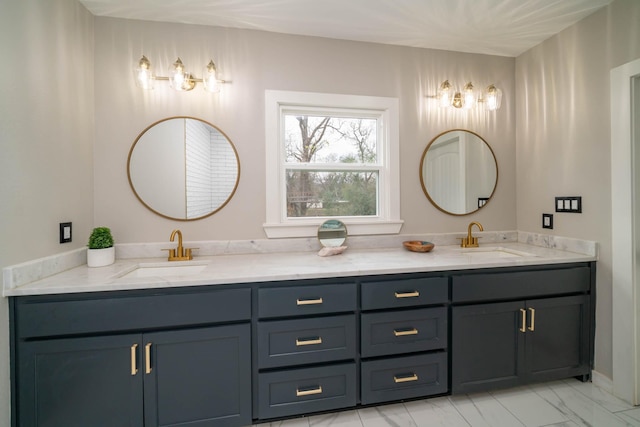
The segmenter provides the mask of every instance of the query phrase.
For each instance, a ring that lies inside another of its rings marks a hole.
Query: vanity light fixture
[[[437,95],[428,97],[437,99],[438,105],[442,108],[452,108],[470,110],[476,107],[477,103],[483,103],[486,109],[490,111],[494,111],[500,108],[502,95],[502,91],[493,84],[489,85],[482,94],[478,93],[471,82],[466,83],[461,90],[457,89],[446,79],[439,87]]]
[[[156,80],[165,80],[169,82],[170,87],[177,91],[189,91],[193,89],[197,83],[203,83],[204,89],[212,93],[218,93],[222,84],[231,82],[217,78],[217,70],[215,64],[212,59],[204,68],[203,78],[197,78],[187,71],[179,56],[169,69],[169,76],[156,76],[153,72],[150,61],[143,55],[134,71],[135,78],[137,86],[146,89],[153,89]]]

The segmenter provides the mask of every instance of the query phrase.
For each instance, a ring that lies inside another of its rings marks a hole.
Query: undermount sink
[[[196,275],[200,273],[206,268],[210,261],[183,262],[177,261],[176,262],[156,263],[139,263],[134,269],[119,276],[121,278],[133,278],[156,277],[178,277]]]
[[[460,253],[473,259],[486,259],[509,258],[515,258],[529,256],[536,256],[533,254],[529,253],[506,248],[502,247],[488,247],[484,248],[480,247],[481,248],[468,248],[460,250]]]

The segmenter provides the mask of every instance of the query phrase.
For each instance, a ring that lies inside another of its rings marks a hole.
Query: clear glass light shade
[[[169,80],[170,86],[174,89],[178,91],[187,91],[193,89],[195,83],[192,79],[191,75],[185,71],[185,67],[180,58],[178,58],[174,64],[170,67],[169,72]]]
[[[220,91],[220,83],[218,80],[216,67],[212,59],[204,69],[203,74],[203,81],[204,87],[208,92],[215,93]]]
[[[150,62],[144,55],[140,60],[137,67],[134,70],[134,75],[137,86],[146,89],[153,89],[155,81],[155,76],[152,71]]]
[[[501,104],[502,95],[502,91],[498,88],[497,89],[494,85],[490,85],[486,90],[484,96],[484,104],[486,109],[490,111],[494,111],[500,108]]]
[[[462,92],[462,96],[464,101],[462,107],[467,110],[472,109],[476,106],[477,100],[477,94],[471,82],[468,82],[464,87]]]
[[[453,101],[454,92],[453,88],[447,79],[441,85],[438,91],[437,99],[440,107],[445,108],[451,106]]]
[[[464,105],[464,98],[461,92],[455,92],[451,105],[452,106],[459,109],[463,107]]]

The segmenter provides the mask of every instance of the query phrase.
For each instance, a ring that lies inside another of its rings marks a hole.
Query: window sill
[[[321,222],[316,221],[312,223],[307,222],[298,224],[262,224],[268,238],[316,237]],[[404,222],[403,220],[391,221],[369,222],[362,222],[342,220],[345,224],[349,235],[371,235],[398,234]]]

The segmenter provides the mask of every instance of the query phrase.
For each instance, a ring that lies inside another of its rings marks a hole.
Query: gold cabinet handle
[[[298,306],[305,305],[311,305],[322,304],[323,302],[323,298],[319,298],[315,299],[297,299],[296,303],[297,303]]]
[[[520,332],[526,332],[526,310],[521,308],[520,311],[522,316],[521,321],[521,327],[519,328]]]
[[[296,396],[298,397],[311,395],[320,394],[322,393],[322,388],[323,387],[319,386],[317,388],[301,390],[299,389],[296,390]]]
[[[397,337],[401,336],[416,335],[418,334],[418,330],[414,328],[413,329],[401,330],[394,330],[394,335]]]
[[[419,291],[412,291],[410,292],[395,292],[395,297],[399,299],[402,298],[408,298],[419,297],[420,294]]]
[[[131,375],[134,376],[137,374],[138,370],[136,360],[136,356],[138,344],[133,344],[131,347],[131,354],[130,352],[131,358]]]
[[[533,308],[529,308],[529,309],[531,316],[530,324],[528,328],[529,331],[534,331],[535,329],[535,309]]]
[[[394,382],[396,383],[400,383],[416,381],[418,380],[418,377],[416,373],[406,376],[395,376],[394,374]]]
[[[315,345],[320,344],[322,343],[322,339],[321,337],[317,337],[315,338],[310,338],[296,339],[296,346]]]
[[[145,346],[145,364],[146,362],[145,373],[149,375],[152,371],[151,364],[151,349],[152,343],[147,343]]]

